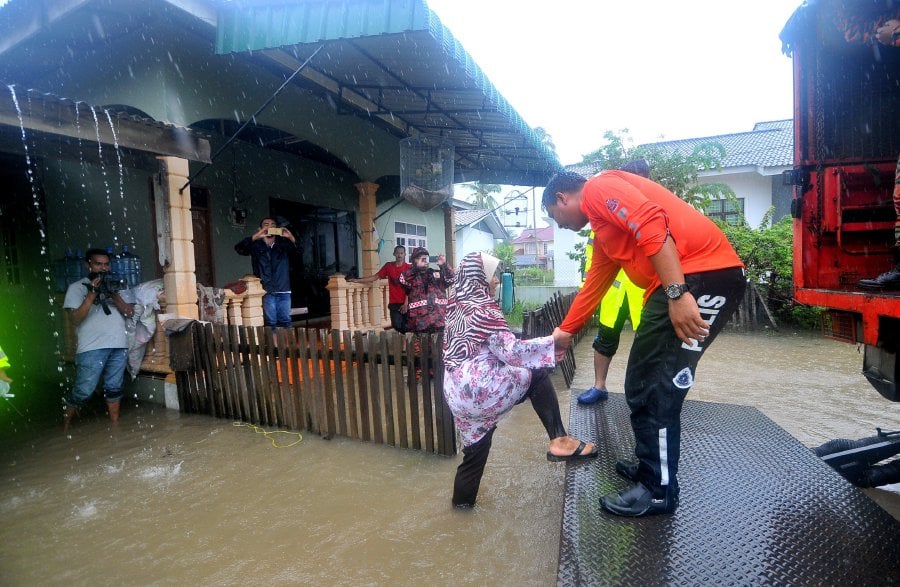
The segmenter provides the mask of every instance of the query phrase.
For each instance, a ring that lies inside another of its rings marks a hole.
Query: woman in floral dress
[[[521,341],[511,332],[501,311],[493,297],[499,279],[496,275],[500,260],[483,253],[471,253],[461,261],[448,307],[443,347],[445,368],[444,393],[463,441],[463,460],[457,470],[452,501],[455,507],[469,507],[474,505],[497,423],[517,404],[529,398],[550,439],[547,458],[552,461],[582,460],[598,456],[592,444],[583,442],[566,435],[555,390],[546,370],[555,364],[553,335]]]

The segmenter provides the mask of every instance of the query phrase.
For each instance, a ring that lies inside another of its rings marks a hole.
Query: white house
[[[509,234],[500,221],[495,210],[477,209],[470,203],[463,200],[453,199],[452,204],[455,210],[455,231],[457,260],[472,252],[491,252],[497,244],[509,239]]]

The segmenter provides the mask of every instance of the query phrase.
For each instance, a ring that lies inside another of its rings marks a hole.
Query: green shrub
[[[515,302],[512,308],[509,312],[504,314],[510,327],[513,329],[522,329],[524,314],[538,308],[541,304],[533,302],[525,302],[520,300]]]

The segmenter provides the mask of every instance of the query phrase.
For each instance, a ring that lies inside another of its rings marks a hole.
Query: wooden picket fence
[[[544,305],[523,315],[523,328],[522,337],[526,339],[550,335],[556,327],[560,325],[571,307],[576,294],[575,292],[564,295],[556,292]],[[574,338],[573,343],[567,351],[562,361],[558,362],[557,366],[561,371],[567,386],[570,386],[574,378],[575,369],[574,348],[583,336],[586,329],[582,329]]]
[[[393,331],[347,331],[294,328],[275,329],[194,322],[184,332],[170,336],[170,353],[182,411],[292,430],[308,430],[326,437],[336,435],[444,455],[457,454],[456,434],[451,413],[442,395],[443,365],[441,355],[441,341],[438,335],[401,335]]]

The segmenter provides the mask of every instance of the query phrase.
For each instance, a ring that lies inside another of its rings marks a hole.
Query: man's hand
[[[571,345],[573,339],[573,335],[564,331],[557,327],[553,331],[552,335],[555,347],[555,355],[556,361],[560,361],[565,355],[566,351]]]
[[[443,266],[446,262],[446,258],[444,254],[438,254],[436,262],[438,266]]]
[[[403,303],[399,309],[399,310],[401,314],[406,314],[408,311],[408,301]]]
[[[286,228],[282,228],[282,236],[287,239],[294,243],[296,242],[295,236]]]
[[[685,293],[676,300],[669,300],[669,316],[678,338],[683,342],[692,346],[694,345],[694,341],[703,342],[708,335],[710,326],[702,319],[695,298],[689,293]]]
[[[266,236],[268,231],[268,227],[261,227],[256,233],[255,232],[250,240],[255,241]]]

